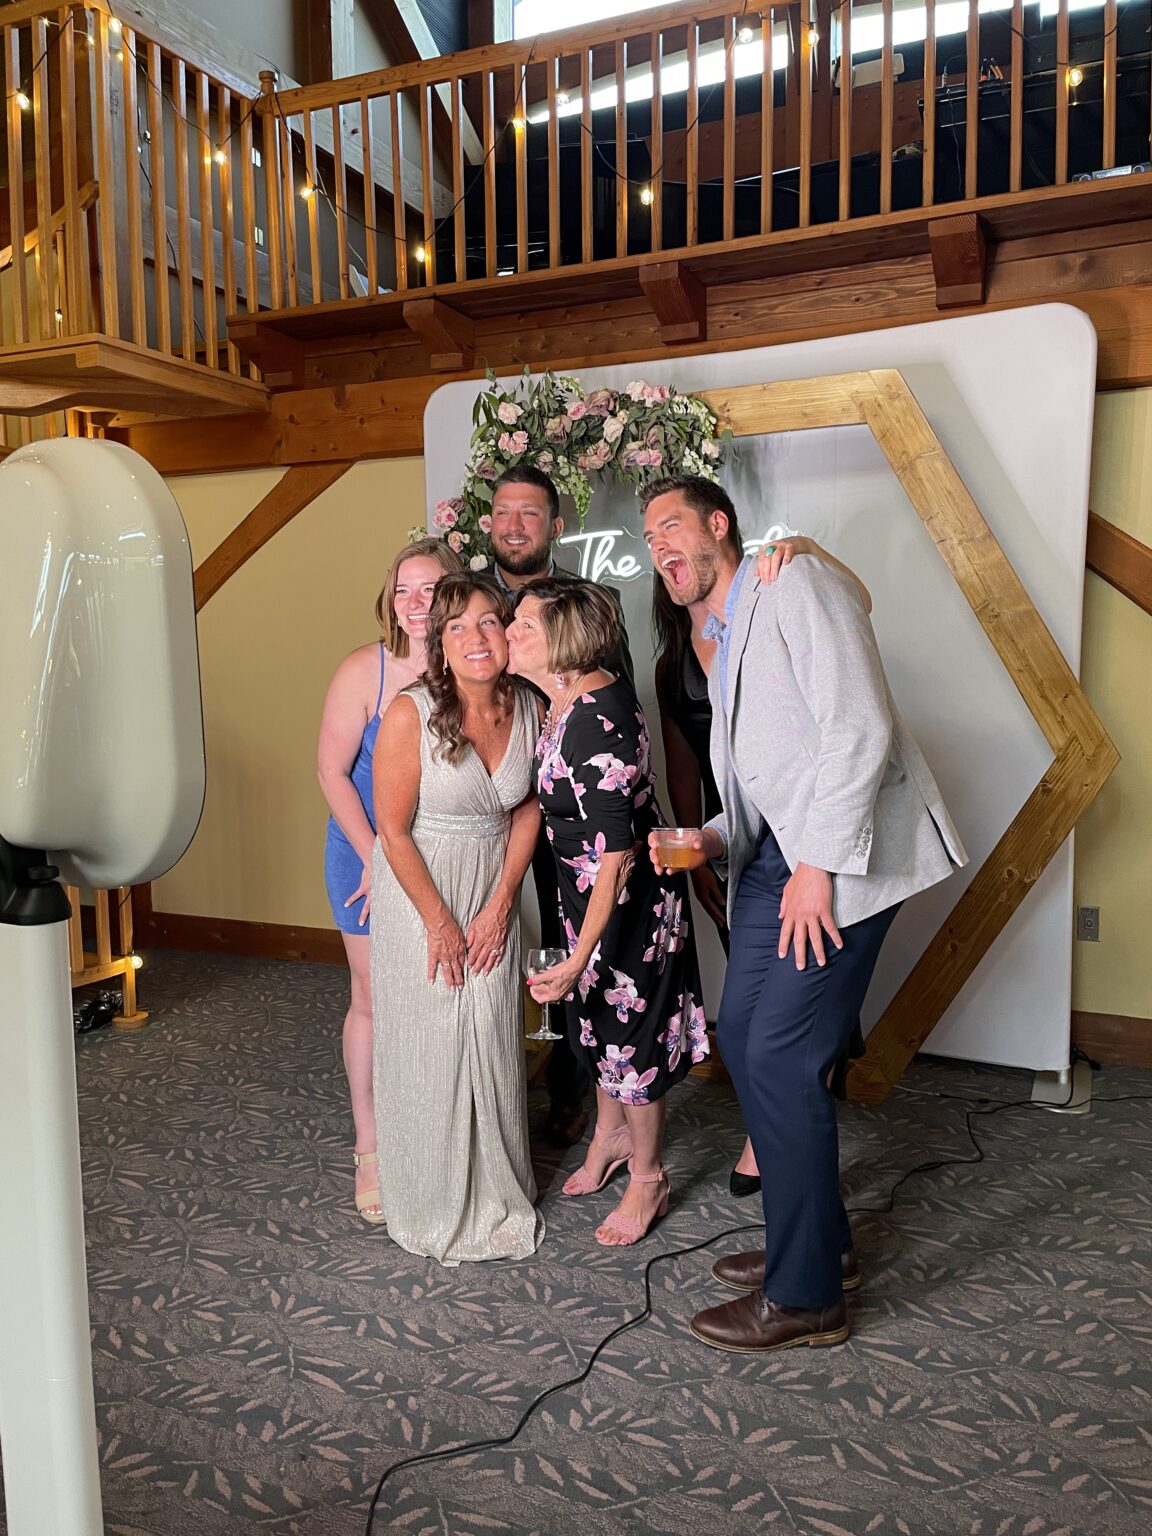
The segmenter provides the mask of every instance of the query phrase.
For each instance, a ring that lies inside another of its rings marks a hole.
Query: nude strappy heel
[[[595,1181],[584,1165],[570,1176],[563,1186],[563,1193],[570,1196],[582,1196],[597,1192],[602,1189],[619,1169],[629,1162],[631,1151],[631,1139],[626,1124],[611,1132],[602,1134],[597,1126],[593,1133],[593,1141],[607,1142],[622,1138],[621,1149],[625,1154],[610,1161],[599,1181]]]
[[[380,1192],[378,1186],[370,1190],[355,1195],[356,1210],[364,1221],[372,1225],[384,1224],[386,1219],[380,1205]],[[353,1161],[356,1168],[375,1165],[377,1160],[376,1151],[364,1152],[354,1150]]]
[[[663,1181],[665,1187],[656,1209],[647,1224],[642,1224],[635,1219],[622,1214],[618,1207],[596,1231],[595,1236],[600,1246],[630,1246],[640,1241],[667,1212],[670,1198],[670,1184],[666,1170],[662,1167],[654,1174],[637,1174],[632,1171],[632,1161],[630,1157],[628,1161],[631,1178],[638,1183],[657,1183]],[[620,1242],[608,1242],[602,1234],[608,1233],[624,1240]]]

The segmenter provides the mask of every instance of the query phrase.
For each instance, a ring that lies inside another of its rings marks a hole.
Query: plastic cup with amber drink
[[[700,834],[700,828],[665,828],[657,828],[652,836],[659,862],[667,870],[689,870],[697,862],[698,854],[692,843]]]

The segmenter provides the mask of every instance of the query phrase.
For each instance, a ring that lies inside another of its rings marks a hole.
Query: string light
[[[144,963],[142,957],[137,954],[132,954],[130,958],[133,969],[138,970],[142,968]]]
[[[31,110],[32,104],[31,100],[27,94],[21,89],[16,92],[14,98],[18,106],[21,110],[26,112]]]
[[[415,248],[414,254],[414,258],[417,263],[422,265],[426,262],[427,254],[425,246],[422,243]]]
[[[512,126],[518,131],[523,131],[526,126],[526,119],[520,115],[516,115],[511,120]]]
[[[818,28],[815,23],[810,23],[808,29],[808,38],[810,46],[814,47],[820,41],[820,34]]]
[[[557,107],[567,107],[570,103],[570,95],[565,91],[559,91],[556,96],[556,103]]]
[[[650,206],[654,203],[655,195],[654,191],[650,185],[646,185],[641,188],[639,196],[641,203],[645,206]]]
[[[738,41],[743,44],[747,44],[753,40],[754,34],[753,28],[749,26],[744,26],[739,29],[737,35]]]
[[[123,24],[119,18],[112,16],[109,20],[109,32],[114,36],[118,37],[122,34]]]
[[[299,194],[301,198],[306,201],[310,199],[314,196],[316,189],[312,182],[307,182],[302,187]]]
[[[1084,78],[1084,74],[1082,69],[1074,66],[1068,69],[1067,74],[1067,82],[1069,87],[1074,89],[1082,83]]]
[[[218,165],[223,165],[227,163],[227,154],[223,147],[216,148],[213,158]]]

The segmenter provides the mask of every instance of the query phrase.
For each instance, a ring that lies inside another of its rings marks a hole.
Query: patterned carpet
[[[349,1133],[338,1044],[344,981],[334,969],[155,953],[141,979],[153,1024],[138,1035],[93,1034],[77,1044],[106,1529],[110,1536],[213,1536],[247,1530],[275,1536],[358,1536],[379,1472],[406,1453],[507,1432],[536,1392],[579,1371],[598,1339],[641,1307],[644,1262],[756,1216],[727,1195],[727,1172],[741,1137],[729,1091],[694,1079],[677,1093],[668,1131],[675,1200],[668,1221],[639,1250],[598,1250],[589,1234],[614,1197],[560,1198],[557,1157],[540,1144],[538,1168],[549,1234],[533,1261],[447,1270],[408,1255],[350,1214]],[[375,1529],[417,1536],[619,1536],[634,1533],[727,1536],[770,1530],[812,1536],[1145,1536],[1152,1527],[1152,1121],[1147,1103],[1097,1104],[1088,1118],[1021,1110],[976,1122],[987,1161],[914,1178],[900,1191],[894,1214],[859,1215],[855,1227],[865,1278],[847,1347],[758,1358],[709,1352],[686,1331],[692,1312],[725,1296],[707,1276],[711,1253],[753,1244],[744,1237],[653,1269],[654,1319],[611,1344],[587,1382],[550,1400],[512,1447],[401,1472],[386,1485]],[[919,1160],[968,1152],[963,1106],[937,1093],[1027,1097],[1027,1075],[921,1062],[884,1107],[843,1111],[844,1170],[851,1204],[882,1206],[888,1185]],[[1097,1097],[1152,1092],[1152,1074],[1110,1069],[1095,1079]]]

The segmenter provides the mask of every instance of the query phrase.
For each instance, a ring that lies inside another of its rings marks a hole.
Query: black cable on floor
[[[452,1459],[478,1451],[502,1447],[515,1441],[535,1412],[549,1397],[585,1382],[603,1351],[615,1338],[648,1320],[652,1313],[651,1272],[658,1263],[691,1255],[729,1236],[763,1229],[763,1221],[728,1228],[690,1246],[656,1254],[646,1263],[643,1274],[644,1306],[640,1313],[616,1326],[595,1346],[583,1370],[577,1375],[552,1385],[530,1402],[511,1431],[505,1435],[456,1445],[403,1458],[386,1468],[374,1490],[365,1527],[365,1536],[372,1536],[379,1499],[388,1480],[403,1468]],[[961,1095],[927,1092],[923,1096],[986,1107],[972,1108],[965,1113],[965,1128],[975,1156],[937,1158],[912,1167],[893,1184],[883,1205],[845,1207],[849,1214],[886,1214],[894,1210],[896,1194],[904,1184],[919,1174],[939,1171],[947,1167],[977,1164],[987,1159],[971,1125],[974,1119],[1016,1109],[1066,1110],[1074,1107],[1075,1082],[1071,1082],[1068,1100],[1055,1105],[1028,1100],[989,1100],[982,1096],[971,1098]],[[1094,1104],[1152,1100],[1150,1094],[1132,1094],[1093,1099]],[[1083,1053],[1074,1052],[1074,1060]]]

